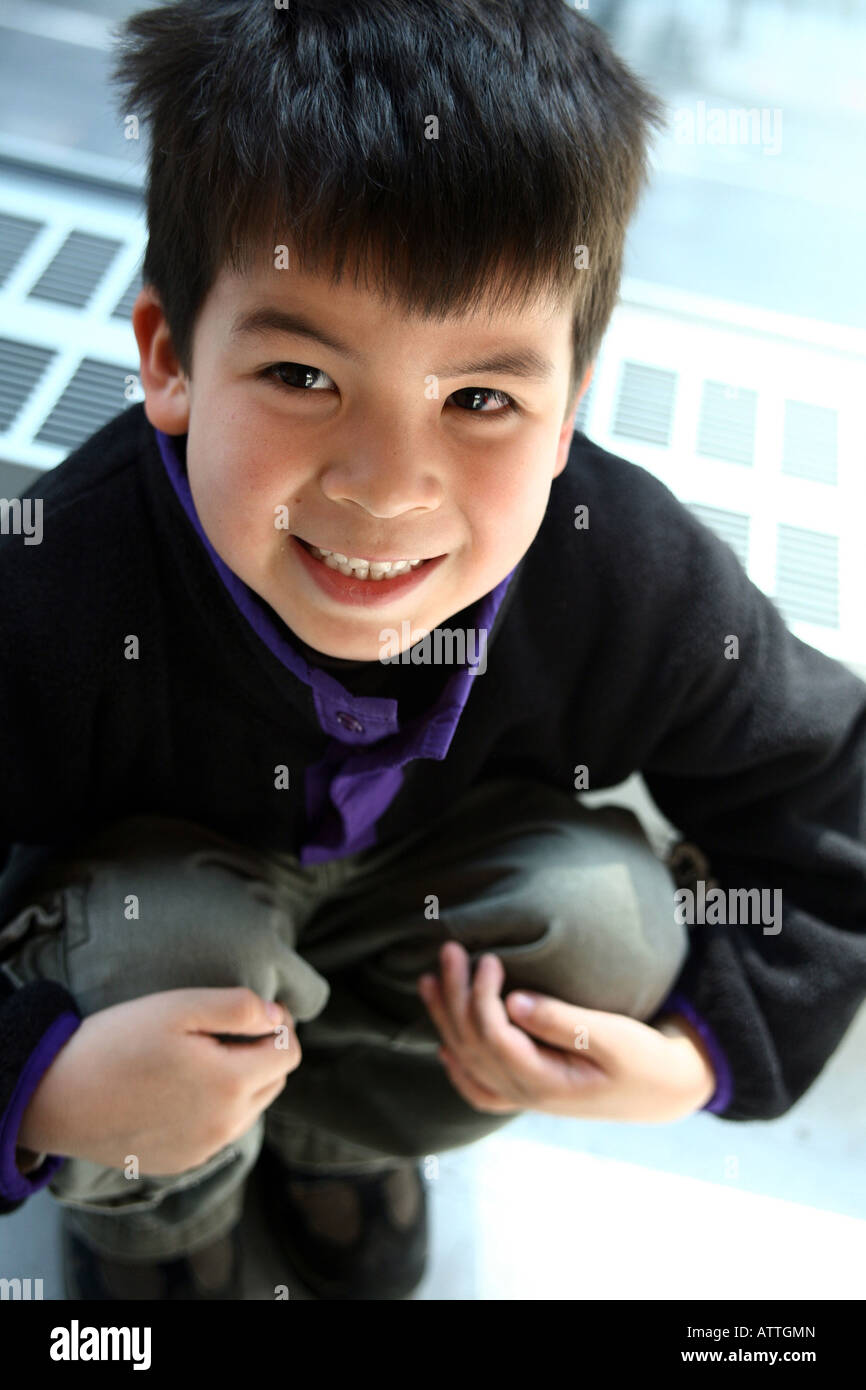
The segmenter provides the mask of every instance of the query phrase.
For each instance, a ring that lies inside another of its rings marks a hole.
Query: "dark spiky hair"
[[[338,281],[344,268],[364,269],[385,299],[422,316],[469,313],[482,305],[519,311],[539,295],[574,307],[574,346],[569,404],[598,351],[618,294],[627,227],[647,176],[649,130],[664,125],[663,103],[616,57],[603,33],[563,0],[284,0],[178,0],[131,16],[120,28],[114,72],[122,118],[134,112],[151,128],[147,196],[148,239],[142,278],[158,292],[181,367],[191,378],[193,333],[197,314],[223,266],[247,274],[266,250],[289,244],[305,269],[329,268]],[[576,247],[586,246],[588,267],[576,268]]]

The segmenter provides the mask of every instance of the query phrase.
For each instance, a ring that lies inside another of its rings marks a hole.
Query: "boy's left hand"
[[[439,1052],[454,1088],[477,1110],[489,1113],[517,1113],[527,1110],[578,1117],[649,1123],[674,1121],[704,1107],[718,1084],[704,1044],[692,1026],[678,1014],[668,1014],[653,1027],[627,1016],[574,1006],[550,996],[527,991],[536,1003],[532,1011],[523,1016],[514,1005],[514,990],[503,1001],[499,996],[506,974],[499,958],[490,952],[480,958],[471,981],[468,954],[457,941],[449,941],[441,949],[442,980],[430,975],[419,977],[419,992],[445,1045]],[[426,996],[421,986],[424,979],[433,982]]]

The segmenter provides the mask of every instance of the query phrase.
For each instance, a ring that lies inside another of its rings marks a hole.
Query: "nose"
[[[374,518],[389,519],[417,510],[435,510],[442,501],[442,485],[435,469],[425,464],[422,447],[415,447],[405,429],[389,438],[377,433],[376,440],[348,442],[342,457],[326,466],[320,477],[322,491],[328,499],[337,503],[348,503],[361,508]]]

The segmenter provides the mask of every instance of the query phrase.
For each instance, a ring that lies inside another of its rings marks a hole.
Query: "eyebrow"
[[[302,313],[265,306],[249,310],[236,318],[230,330],[230,338],[234,340],[246,337],[263,337],[277,333],[304,337],[348,358],[355,362],[363,362],[363,355],[335,335],[317,326]],[[500,352],[488,357],[473,358],[441,367],[432,374],[438,377],[449,378],[481,374],[488,372],[542,381],[549,379],[555,373],[555,363],[529,346]]]

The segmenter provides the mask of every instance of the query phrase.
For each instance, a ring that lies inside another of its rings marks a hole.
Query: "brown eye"
[[[326,377],[325,373],[306,364],[286,362],[276,364],[266,368],[259,374],[260,378],[268,381],[276,385],[282,385],[290,390],[307,391],[316,377]],[[285,380],[285,376],[295,377],[295,381]]]
[[[504,393],[488,388],[464,388],[452,394],[454,398],[463,397],[465,408],[471,413],[492,415],[500,417],[512,413],[516,408],[511,398]],[[501,408],[496,410],[485,410],[484,407],[489,400],[500,404]]]

